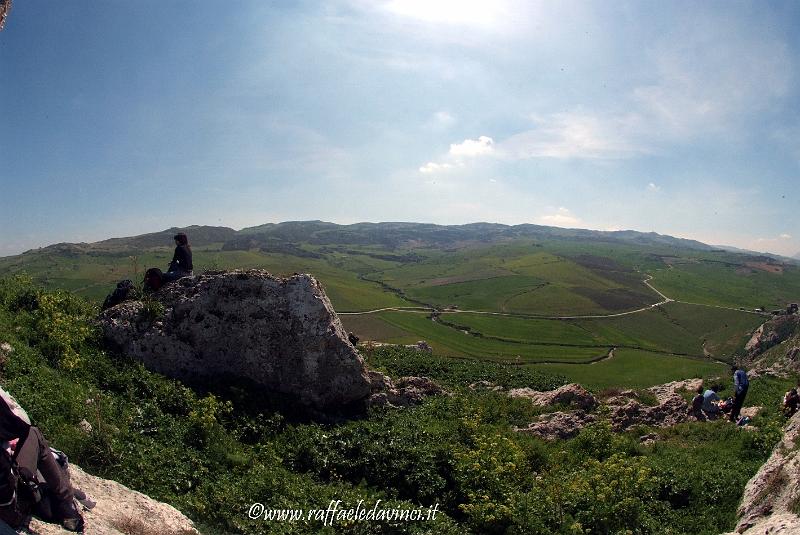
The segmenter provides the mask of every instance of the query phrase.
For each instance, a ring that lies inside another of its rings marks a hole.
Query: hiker
[[[0,449],[0,519],[15,528],[21,527],[32,513],[45,520],[58,522],[69,531],[82,532],[85,522],[75,504],[75,492],[70,482],[68,470],[60,465],[40,430],[31,424],[28,415],[6,391],[0,388],[0,439],[3,443]]]
[[[731,422],[736,422],[740,414],[749,386],[749,380],[745,371],[740,367],[734,364],[731,369],[734,375],[734,404],[729,418]]]
[[[703,417],[702,409],[704,400],[703,394],[704,390],[702,384],[697,388],[696,394],[693,398],[690,405],[688,413],[694,416],[698,419],[702,419]]]
[[[721,400],[720,399],[717,394],[719,387],[715,385],[708,389],[703,393],[702,410],[707,416],[716,416],[721,412],[717,403]]]
[[[783,414],[787,417],[791,417],[797,412],[800,405],[800,394],[798,394],[797,388],[795,388],[790,390],[785,394],[783,402]]]
[[[163,274],[162,279],[162,283],[171,282],[183,277],[193,275],[192,255],[192,251],[186,234],[181,232],[175,235],[174,239],[176,246],[173,258],[168,267],[168,272]]]

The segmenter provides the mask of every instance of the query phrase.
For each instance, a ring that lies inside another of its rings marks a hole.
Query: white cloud
[[[419,172],[426,174],[430,174],[442,171],[450,170],[458,166],[450,163],[443,163],[429,162],[419,168]]]
[[[661,191],[661,187],[652,182],[650,182],[647,187],[648,191],[655,192],[659,192]]]
[[[570,210],[564,207],[560,207],[552,213],[540,216],[537,220],[542,224],[546,225],[562,227],[577,227],[582,223],[581,219],[572,214]]]
[[[479,136],[478,139],[467,139],[460,143],[451,144],[448,154],[444,157],[445,161],[441,162],[429,162],[418,169],[423,175],[465,166],[464,158],[472,159],[481,156],[493,155],[494,151],[494,141],[491,137],[485,136]]]
[[[544,158],[569,159],[577,158],[586,159],[607,159],[628,158],[648,151],[645,147],[634,142],[632,131],[637,122],[634,116],[608,117],[579,113],[557,113],[542,117],[534,117],[535,128],[512,136],[499,144],[498,149],[504,156],[513,159]]]
[[[780,234],[779,238],[787,240],[792,239],[792,236],[787,233],[782,233],[784,234]]]
[[[479,136],[477,140],[467,139],[460,143],[450,145],[449,154],[456,157],[472,157],[492,154],[494,150],[494,141],[491,137],[485,136]]]

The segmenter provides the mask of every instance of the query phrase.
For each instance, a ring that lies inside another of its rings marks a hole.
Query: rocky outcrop
[[[596,407],[598,403],[596,399],[593,395],[580,385],[575,383],[562,386],[555,390],[542,392],[533,390],[529,388],[520,388],[510,390],[508,394],[512,397],[521,397],[530,399],[533,404],[537,406],[564,405],[572,406],[584,410],[590,410]]]
[[[389,377],[379,372],[370,371],[369,375],[371,390],[371,394],[367,401],[367,406],[384,406],[403,407],[421,403],[427,397],[447,393],[442,387],[427,377],[402,377],[394,381]]]
[[[778,316],[764,323],[755,331],[745,347],[748,359],[752,360],[769,349],[781,343],[790,338],[800,330],[800,315],[792,314],[794,315],[784,315]]]
[[[569,412],[556,412],[543,415],[536,420],[525,427],[516,427],[515,431],[523,433],[528,433],[547,440],[558,439],[568,439],[577,435],[581,429],[594,422],[598,419],[595,415],[588,413],[582,409]]]
[[[750,535],[771,534],[789,534],[800,533],[800,518],[792,512],[800,505],[800,482],[797,477],[800,472],[800,412],[790,419],[785,428],[783,440],[776,446],[768,460],[747,484],[739,510],[740,519],[734,532]]]
[[[83,513],[86,524],[84,533],[88,535],[199,535],[191,520],[171,506],[157,501],[113,481],[98,478],[88,474],[72,463],[70,469],[71,479],[74,486],[84,491],[97,504],[94,508]],[[27,532],[36,535],[65,535],[70,533],[59,526],[33,519]],[[16,532],[3,525],[11,534]],[[0,534],[7,533],[0,528]]]
[[[371,393],[370,383],[363,360],[351,343],[320,283],[308,274],[296,275],[286,278],[275,277],[262,270],[237,270],[228,272],[211,272],[195,277],[186,277],[168,285],[152,295],[152,301],[124,302],[103,312],[99,319],[105,339],[123,353],[144,363],[149,369],[190,383],[227,377],[246,380],[263,389],[266,396],[279,395],[320,410],[334,410],[366,399]]]
[[[625,431],[640,425],[656,427],[668,427],[697,418],[688,414],[688,404],[681,395],[682,391],[695,391],[703,382],[699,379],[689,379],[655,386],[648,389],[656,398],[658,404],[650,406],[641,402],[637,393],[631,390],[619,392],[607,399],[602,405],[607,419],[615,431]],[[600,416],[588,412],[601,405],[593,395],[577,384],[570,384],[549,392],[539,392],[525,388],[508,391],[511,396],[529,398],[536,406],[570,405],[578,410],[551,413],[542,415],[527,426],[516,428],[518,432],[530,433],[545,439],[561,439],[573,437],[584,427],[598,420]],[[475,388],[489,388],[494,385],[474,383]],[[759,408],[752,408],[749,413],[744,408],[741,414],[755,414]]]

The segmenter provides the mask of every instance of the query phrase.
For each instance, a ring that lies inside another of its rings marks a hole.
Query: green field
[[[617,349],[613,358],[587,365],[553,364],[540,364],[530,366],[536,370],[564,375],[572,382],[577,382],[592,390],[600,390],[608,388],[642,388],[688,378],[724,375],[728,369],[725,365],[706,360],[680,357],[635,350]]]
[[[489,226],[438,227],[434,225],[396,224],[339,226],[320,222],[298,222],[263,226],[236,232],[204,227],[193,228],[195,271],[259,267],[277,275],[310,273],[320,280],[335,309],[340,313],[372,311],[389,308],[421,307],[428,311],[382,311],[368,314],[340,316],[346,328],[363,340],[402,345],[425,339],[438,354],[520,364],[549,362],[572,375],[599,384],[647,382],[676,375],[701,374],[739,355],[750,333],[765,319],[751,311],[758,306],[771,310],[800,300],[800,265],[759,256],[731,253],[669,238],[649,235],[621,236],[554,229]],[[63,288],[98,302],[122,279],[140,280],[146,267],[165,267],[170,259],[169,232],[93,244],[61,245],[0,259],[0,276],[25,272],[47,288]],[[663,298],[642,282],[649,276],[654,287],[676,301],[650,309]],[[608,354],[611,348],[618,348],[613,359],[588,365]],[[556,319],[563,316],[602,316],[589,318]],[[636,369],[647,370],[646,379],[638,376]],[[435,308],[438,321],[430,320]]]

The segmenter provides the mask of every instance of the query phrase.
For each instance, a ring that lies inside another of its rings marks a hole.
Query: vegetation
[[[657,432],[660,439],[654,446],[641,446],[638,437],[650,429],[615,435],[603,422],[588,428],[572,440],[552,443],[514,432],[512,427],[526,424],[540,411],[523,399],[512,399],[497,392],[473,392],[466,386],[481,379],[507,387],[553,388],[567,379],[544,366],[522,366],[475,359],[450,359],[398,348],[377,348],[368,355],[371,365],[395,375],[430,375],[454,392],[405,410],[376,409],[360,419],[328,424],[299,420],[271,410],[255,397],[232,390],[195,391],[104,350],[92,325],[95,306],[69,293],[47,291],[22,278],[0,279],[0,338],[15,349],[2,364],[2,385],[17,397],[51,441],[92,473],[116,480],[180,508],[202,524],[204,532],[269,533],[505,533],[693,533],[716,533],[733,527],[736,507],[744,486],[775,445],[783,420],[777,405],[789,382],[763,378],[753,380],[749,402],[762,404],[768,409],[753,422],[757,430],[748,433],[725,422],[684,424]],[[319,522],[278,522],[247,518],[252,502],[280,509],[324,507],[333,499],[353,508],[359,502],[406,508],[438,506],[437,520],[365,522],[324,526]],[[632,374],[637,354],[628,358],[630,349],[595,365],[560,365],[588,370],[629,362],[631,368],[617,371],[619,380]],[[94,428],[87,435],[77,424],[85,418]],[[646,367],[666,355],[654,354]]]

